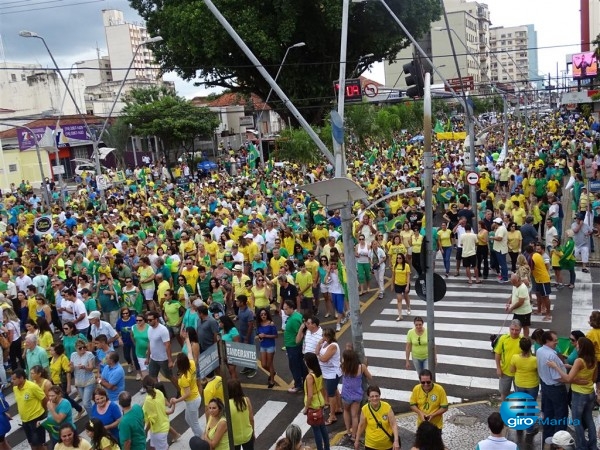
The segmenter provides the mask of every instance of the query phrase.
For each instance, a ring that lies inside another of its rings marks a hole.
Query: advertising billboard
[[[582,79],[594,77],[598,74],[598,61],[594,52],[585,52],[583,53],[572,54],[572,62],[573,80]]]

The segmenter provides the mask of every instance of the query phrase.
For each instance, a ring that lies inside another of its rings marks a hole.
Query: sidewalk
[[[474,449],[479,441],[487,438],[490,434],[487,424],[487,418],[493,412],[498,412],[498,408],[492,405],[487,401],[483,401],[466,404],[459,404],[455,406],[451,406],[444,416],[443,438],[445,446],[450,450],[469,450]],[[416,421],[414,413],[403,413],[396,416],[399,429],[402,450],[407,450],[411,448],[414,442],[416,429]],[[541,450],[541,432],[533,436],[528,436],[523,432],[508,430],[507,438],[518,444],[520,450]],[[331,438],[331,450],[354,450],[353,444],[344,436],[344,432],[341,432]],[[312,437],[310,431],[306,437]]]

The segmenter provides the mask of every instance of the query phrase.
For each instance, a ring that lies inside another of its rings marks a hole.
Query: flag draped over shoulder
[[[248,165],[250,169],[254,169],[256,166],[257,159],[261,158],[260,157],[259,153],[256,147],[253,143],[250,143],[248,147]]]

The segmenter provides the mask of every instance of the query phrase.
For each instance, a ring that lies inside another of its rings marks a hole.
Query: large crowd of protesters
[[[219,340],[258,345],[261,365],[270,389],[278,384],[273,358],[284,348],[293,380],[289,393],[303,393],[307,414],[328,406],[329,416],[312,425],[318,450],[330,448],[327,427],[342,413],[348,436],[358,444],[362,432],[373,449],[389,438],[396,449],[398,438],[396,427],[386,423],[391,438],[372,428],[368,409],[358,410],[364,393],[356,380],[370,374],[351,347],[341,349],[335,336],[348,319],[347,277],[358,276],[361,297],[370,292],[384,298],[387,280],[398,301],[398,322],[410,314],[411,279],[423,274],[422,262],[425,206],[423,191],[392,196],[368,212],[360,202],[354,205],[352,248],[357,258],[357,268],[346,268],[340,214],[297,187],[333,177],[332,164],[322,163],[303,168],[292,162],[275,163],[271,159],[261,168],[244,147],[219,164],[219,169],[199,176],[185,162],[167,172],[161,163],[126,170],[125,181],[115,181],[101,194],[91,174],[81,174],[76,190],[63,190],[48,180],[51,205],[26,181],[2,193],[0,232],[0,305],[3,311],[1,380],[3,389],[12,386],[28,441],[33,449],[45,449],[46,431],[56,449],[85,448],[76,420],[89,415],[84,431],[97,449],[145,448],[147,428],[151,445],[158,450],[168,448],[168,436],[178,439],[167,418],[177,403],[185,402],[185,419],[197,438],[214,449],[229,448],[220,374],[200,375],[199,355]],[[528,337],[528,314],[541,314],[551,323],[550,289],[575,288],[575,262],[579,260],[586,272],[600,213],[600,193],[589,192],[588,181],[596,179],[600,158],[597,153],[598,124],[588,117],[565,111],[531,119],[525,132],[521,123],[510,121],[508,147],[502,150],[503,132],[489,132],[476,153],[476,169],[479,174],[475,206],[469,202],[463,142],[434,139],[434,245],[441,255],[445,277],[460,277],[463,269],[467,286],[493,278],[536,293],[537,311],[523,309],[523,302],[508,305]],[[407,132],[396,132],[393,142],[371,139],[347,147],[348,176],[360,183],[373,201],[404,188],[422,186],[422,142]],[[258,370],[228,366],[235,444],[253,449],[252,406],[242,389],[241,375],[253,379]],[[415,328],[407,346],[407,368],[411,357],[422,385],[432,378],[417,342],[423,334],[423,318],[414,318]],[[140,391],[135,395],[124,390],[126,373],[136,377]],[[420,421],[429,422],[416,394],[411,402]],[[380,408],[380,391],[372,385],[368,400]],[[567,190],[574,216],[565,218],[563,201]],[[200,404],[205,404],[206,428],[199,426]],[[40,217],[51,218],[50,230],[37,227]],[[344,385],[341,397],[336,385],[343,374]],[[137,395],[144,397],[141,407],[131,400]],[[167,386],[157,381],[160,372]]]

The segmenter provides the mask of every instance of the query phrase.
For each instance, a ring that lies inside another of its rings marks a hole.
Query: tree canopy
[[[194,106],[191,102],[175,95],[171,92],[157,87],[143,89],[133,89],[126,97],[126,106],[123,111],[123,122],[133,124],[134,134],[142,136],[158,136],[162,142],[164,152],[167,162],[177,159],[180,150],[194,151],[194,140],[200,137],[211,137],[219,124],[218,117],[207,108]]]
[[[250,2],[243,0],[216,1],[217,7],[274,78],[288,47],[303,41],[306,46],[290,50],[277,82],[311,124],[320,124],[334,100],[333,83],[339,76],[340,37],[342,8],[342,0],[275,0],[267,2]],[[214,17],[202,0],[130,0],[130,4],[145,19],[150,34],[162,36],[163,41],[151,47],[164,70],[174,71],[184,79],[205,82],[207,86],[218,86],[227,88],[234,92],[255,93],[266,99],[270,87],[257,70]],[[378,1],[350,4],[346,76],[359,74],[376,61],[393,61],[400,50],[410,44],[399,27]],[[428,31],[431,22],[438,19],[441,12],[439,0],[386,0],[390,7],[414,36],[418,37]],[[288,116],[288,110],[273,96],[272,107],[284,117]],[[353,74],[355,68],[360,61],[359,69]],[[361,56],[372,55],[361,60]]]

